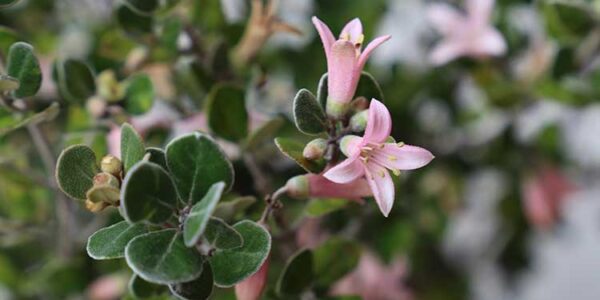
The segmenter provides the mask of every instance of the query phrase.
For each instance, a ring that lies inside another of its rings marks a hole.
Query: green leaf
[[[139,299],[144,299],[156,297],[165,294],[167,290],[166,286],[153,283],[147,281],[135,274],[133,274],[129,282],[128,287],[130,293],[134,298]]]
[[[159,165],[160,166],[167,171],[169,170],[166,161],[166,155],[164,151],[162,149],[153,147],[150,147],[146,148],[146,154],[150,154],[149,161]]]
[[[216,249],[231,249],[243,246],[243,240],[241,234],[237,232],[234,228],[223,221],[222,219],[211,217],[206,227],[204,234],[204,238],[207,243],[212,247]]]
[[[313,269],[313,255],[311,251],[307,249],[304,249],[295,254],[294,256],[289,259],[277,283],[277,293],[282,296],[285,295],[299,295],[309,288],[313,281],[314,276]]]
[[[326,128],[327,118],[326,114],[320,106],[315,97],[311,92],[305,89],[301,89],[296,95],[294,100],[293,107],[294,118],[296,126],[303,133],[311,135],[315,135],[324,132]]]
[[[355,98],[360,96],[364,97],[369,101],[374,98],[384,103],[384,98],[382,90],[379,84],[371,74],[363,71],[360,77],[355,95]]]
[[[96,88],[95,75],[87,64],[81,61],[72,59],[55,61],[53,68],[53,75],[58,87],[60,95],[69,102],[83,104],[87,99],[95,94]]]
[[[121,155],[121,160],[122,160],[125,172],[128,172],[131,167],[135,164],[143,159],[145,152],[145,148],[142,139],[133,127],[129,123],[124,123],[121,127],[120,147]]]
[[[168,286],[173,295],[180,299],[187,300],[196,300],[207,299],[211,296],[213,289],[213,273],[210,265],[207,261],[203,266],[203,270],[201,275],[196,279],[192,281],[188,282],[171,285]]]
[[[0,129],[0,136],[4,135],[10,132],[28,125],[32,125],[53,120],[57,117],[60,111],[59,104],[56,102],[54,102],[44,110],[38,113],[33,114],[19,120],[12,120],[15,121],[8,126]]]
[[[193,204],[200,200],[207,192],[212,185],[220,181],[225,182],[227,192],[233,183],[234,177],[233,167],[219,146],[207,135],[198,132],[182,136],[173,140],[167,145],[166,150],[167,164],[171,173],[174,178],[177,189],[182,200],[187,203]]]
[[[228,85],[216,85],[207,97],[206,109],[208,120],[208,125],[214,133],[221,137],[231,141],[236,142],[246,137],[248,133],[248,114],[245,105],[245,98],[243,90],[234,86]]]
[[[162,284],[174,284],[184,282],[188,282],[200,276],[205,258],[194,249],[185,247],[181,236],[176,229],[167,229],[141,235],[130,241],[125,250],[125,254],[126,260],[130,268],[143,279],[153,283]]]
[[[163,168],[156,164],[144,161],[137,164],[128,172],[123,181],[121,192],[121,205],[124,216],[129,222],[148,221],[155,224],[159,224],[168,220],[173,214],[177,207],[178,202],[175,187],[169,175]]]
[[[3,92],[11,92],[19,88],[20,84],[18,79],[12,77],[7,75],[0,75],[0,91]]]
[[[224,202],[220,202],[217,206],[213,214],[213,216],[229,221],[233,220],[236,215],[243,212],[253,204],[256,202],[256,198],[252,196],[245,196],[243,197],[239,197],[229,201]]]
[[[128,34],[135,37],[140,37],[144,38],[148,37],[152,33],[153,25],[154,21],[152,17],[144,15],[139,14],[134,11],[128,6],[123,4],[117,7],[116,14],[116,18],[119,24],[124,31]]]
[[[124,0],[124,4],[128,6],[131,10],[138,14],[143,15],[149,15],[156,11],[159,7],[159,1],[157,0]]]
[[[320,161],[312,161],[304,158],[303,153],[304,145],[301,143],[291,139],[278,137],[280,138],[275,138],[275,142],[280,151],[286,156],[290,158],[296,162],[300,166],[307,171],[313,173],[319,173],[323,170],[325,166],[324,162]]]
[[[306,207],[306,212],[308,216],[313,217],[320,217],[341,209],[347,206],[350,202],[346,199],[330,198],[324,199],[312,199]]]
[[[313,259],[314,265],[314,274],[316,274],[318,283],[322,286],[328,286],[332,284],[354,269],[358,264],[361,252],[361,249],[359,244],[353,241],[346,240],[339,238],[331,238],[314,250],[314,255]],[[343,256],[339,254],[343,252]]]
[[[593,9],[588,5],[579,1],[567,1],[554,0],[550,1],[541,1],[541,11],[543,15],[547,31],[554,38],[558,39],[561,43],[575,45],[579,43],[591,30],[594,26],[595,21],[592,13]]]
[[[217,250],[213,256],[209,258],[213,270],[215,283],[217,286],[228,287],[233,285],[247,278],[257,272],[267,258],[269,254],[271,246],[271,237],[267,230],[260,225],[251,221],[245,220],[233,225],[234,229],[242,235],[243,239],[243,246],[238,248],[222,250]]]
[[[124,249],[131,239],[147,232],[145,226],[141,224],[130,224],[124,220],[111,226],[99,230],[89,237],[86,249],[89,256],[97,260],[113,259],[124,257]]]
[[[134,115],[144,114],[150,110],[153,104],[155,95],[152,83],[147,74],[137,74],[130,77],[127,81],[125,107],[128,112]]]
[[[20,0],[0,0],[0,8],[6,8],[11,6],[17,3]]]
[[[18,80],[20,84],[18,89],[17,89],[12,93],[13,97],[18,98],[30,97],[35,95],[41,87],[42,75],[38,60],[35,55],[33,47],[26,43],[22,42],[18,42],[10,46],[7,59],[7,74],[12,77]]]
[[[317,100],[320,105],[321,105],[322,109],[325,109],[326,107],[328,92],[328,74],[326,73],[321,76],[321,77],[318,84],[317,93]]]
[[[218,182],[211,186],[211,187],[201,201],[197,202],[191,209],[185,220],[183,235],[186,246],[191,247],[196,244],[206,228],[206,226],[216,206],[222,195],[225,186],[225,182]]]
[[[100,171],[96,163],[96,156],[92,149],[84,145],[74,145],[65,149],[60,155],[57,160],[56,175],[57,181],[60,188],[63,192],[73,199],[86,200],[86,193],[93,185],[93,177]]]
[[[255,150],[260,145],[264,142],[268,140],[270,142],[277,132],[282,128],[285,123],[284,119],[280,117],[277,117],[266,122],[259,128],[255,130],[249,135],[247,139],[243,145],[244,148],[250,151]]]

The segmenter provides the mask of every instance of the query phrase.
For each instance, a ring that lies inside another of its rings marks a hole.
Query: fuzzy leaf
[[[210,264],[206,261],[203,266],[202,273],[198,278],[192,281],[188,282],[171,285],[168,286],[173,295],[180,299],[185,300],[197,300],[208,299],[212,293],[214,284],[213,283],[213,273]]]
[[[166,155],[164,151],[162,149],[153,147],[150,147],[146,148],[146,154],[150,154],[149,161],[157,164],[167,171],[168,171],[168,167],[166,161]]]
[[[319,173],[324,169],[325,165],[324,162],[307,160],[303,155],[304,144],[291,139],[278,137],[280,138],[275,138],[275,142],[280,151],[286,156],[290,158],[296,162],[300,166],[307,171],[313,173]]]
[[[154,163],[142,161],[137,164],[128,172],[123,181],[121,192],[121,206],[124,217],[130,222],[148,221],[155,224],[159,224],[169,219],[173,214],[177,207],[178,202],[175,187],[168,173],[161,167]]]
[[[355,98],[360,96],[364,97],[369,101],[374,98],[384,103],[384,98],[383,93],[379,84],[371,74],[363,71],[360,77],[355,95]]]
[[[306,290],[310,286],[314,279],[313,266],[313,255],[311,251],[307,249],[304,249],[297,253],[289,259],[277,283],[277,293],[282,296],[285,295],[299,295]]]
[[[120,149],[121,153],[121,160],[122,160],[125,172],[128,172],[131,167],[138,162],[143,159],[145,152],[145,148],[142,139],[133,127],[129,123],[124,123],[121,127]]]
[[[96,86],[94,74],[87,64],[81,61],[72,59],[68,59],[63,61],[55,61],[53,68],[53,75],[58,87],[60,95],[68,101],[83,104],[90,97],[94,95],[96,91]]]
[[[166,286],[153,283],[147,281],[135,274],[133,274],[128,284],[128,288],[131,295],[137,299],[144,299],[156,297],[164,294],[168,291]]]
[[[326,73],[321,76],[321,77],[318,84],[317,93],[317,100],[323,109],[326,109],[326,105],[328,93],[328,74]]]
[[[198,277],[202,272],[202,266],[205,260],[195,249],[187,248],[184,244],[181,236],[176,229],[166,229],[141,235],[130,241],[125,250],[125,256],[128,264],[133,271],[145,280],[153,283],[162,284],[175,284],[183,282],[188,282]]]
[[[317,101],[314,95],[309,91],[305,89],[302,89],[296,94],[293,105],[293,110],[295,123],[298,129],[305,134],[314,135],[324,132],[326,128],[327,116]]]
[[[154,88],[150,79],[147,74],[137,74],[130,77],[127,81],[125,107],[128,112],[134,115],[138,115],[143,114],[149,111],[153,105],[155,93],[154,92]]]
[[[317,277],[318,283],[322,286],[329,286],[351,271],[357,266],[361,252],[360,246],[355,242],[338,238],[331,238],[314,250],[314,255],[313,259],[314,267],[314,273]],[[343,256],[339,255],[343,252]]]
[[[159,1],[157,0],[123,0],[124,4],[128,6],[131,10],[138,14],[143,15],[147,15],[151,14],[156,11],[159,7]]]
[[[12,92],[13,97],[18,98],[30,97],[35,95],[41,87],[42,75],[38,60],[35,55],[33,47],[26,43],[22,42],[18,42],[10,46],[7,59],[7,74],[19,81],[19,88]]]
[[[243,240],[241,234],[237,232],[234,228],[223,221],[222,219],[211,217],[206,227],[204,234],[204,239],[213,247],[217,249],[231,249],[239,247],[243,245]]]
[[[197,202],[192,208],[186,219],[185,219],[183,235],[186,246],[191,247],[196,244],[203,233],[217,204],[220,199],[226,184],[223,182],[218,182],[211,186],[211,187],[201,201]]]
[[[124,249],[131,239],[147,232],[145,226],[141,224],[130,224],[124,220],[120,222],[99,230],[89,237],[86,250],[89,256],[97,260],[113,259],[124,257]]]
[[[235,249],[217,250],[213,256],[209,258],[213,272],[215,283],[218,286],[226,287],[231,286],[247,278],[257,272],[267,258],[269,254],[271,246],[271,237],[267,230],[260,225],[252,221],[244,220],[234,225],[233,228],[241,234],[243,238],[243,246]]]
[[[214,133],[221,137],[231,141],[236,142],[246,137],[248,133],[248,114],[245,105],[245,97],[242,89],[229,85],[216,85],[207,97],[206,109],[208,120],[208,125]]]
[[[149,16],[140,14],[131,9],[128,5],[123,4],[118,6],[116,10],[116,18],[119,24],[124,31],[128,34],[135,37],[145,37],[151,34],[154,23],[153,18]]]
[[[233,183],[234,177],[233,167],[219,146],[207,135],[197,132],[176,138],[167,145],[166,150],[167,164],[176,184],[177,189],[182,200],[187,203],[193,204],[202,199],[212,185],[220,181],[225,182],[226,186],[225,191],[228,191]]]
[[[92,149],[84,145],[75,145],[65,149],[60,155],[57,161],[56,176],[58,184],[61,190],[70,197],[82,201],[86,199],[86,193],[93,185],[93,177],[100,171],[96,163],[96,156]]]

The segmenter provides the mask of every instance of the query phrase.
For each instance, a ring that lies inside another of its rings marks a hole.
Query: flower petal
[[[359,201],[363,197],[373,196],[371,190],[367,182],[364,178],[359,178],[348,183],[341,184],[330,181],[321,175],[313,174],[309,174],[307,175],[309,186],[309,196],[313,197],[338,198],[342,198]]]
[[[486,24],[489,22],[495,2],[495,0],[466,0],[466,9],[469,15],[469,18],[475,22],[478,26],[481,25]]]
[[[356,64],[357,62],[355,46],[351,42],[339,40],[333,44],[328,61],[328,97],[334,101],[344,103],[346,103],[350,101],[355,92],[358,81],[358,74],[356,72]]]
[[[375,199],[383,215],[386,217],[388,216],[392,208],[395,196],[395,190],[393,181],[387,170],[383,167],[373,163],[367,164],[366,175],[367,181],[369,184],[373,193]]]
[[[388,110],[383,103],[375,99],[372,99],[369,108],[369,115],[364,135],[364,142],[381,143],[387,139],[391,132],[392,127],[392,123],[390,114]]]
[[[456,30],[456,29],[460,28],[466,18],[465,16],[464,16],[453,7],[447,4],[443,3],[436,3],[428,6],[426,12],[428,20],[432,23],[433,27],[438,31],[443,34],[447,34]]]
[[[386,35],[384,36],[378,37],[369,43],[367,46],[361,54],[359,58],[358,67],[359,68],[361,72],[362,70],[372,52],[379,46],[391,38],[391,35]]]
[[[361,38],[362,40],[363,30],[362,24],[361,22],[358,18],[354,18],[354,19],[347,23],[340,33],[340,39],[345,39],[343,38],[348,37],[350,42],[354,44],[358,43],[362,43]]]
[[[392,143],[387,143],[380,149],[374,149],[372,153],[374,159],[387,168],[394,170],[411,170],[423,167],[429,163],[434,157],[432,153],[424,148],[408,145],[399,146],[398,144]]]
[[[465,47],[463,42],[459,40],[447,39],[442,41],[437,45],[435,47],[430,54],[430,62],[434,65],[438,66],[443,65],[465,54]]]
[[[501,55],[505,53],[507,48],[506,42],[500,32],[492,27],[487,28],[478,38],[473,41],[471,52],[475,55],[480,56],[486,56],[490,55],[495,56]]]
[[[317,30],[319,34],[324,47],[327,58],[329,58],[329,54],[333,45],[335,41],[335,38],[333,34],[326,24],[325,24],[319,19],[315,16],[313,16],[312,21]]]
[[[359,160],[357,154],[356,156],[348,158],[342,162],[325,172],[323,176],[329,180],[341,184],[348,183],[358,178],[364,174],[364,166]]]

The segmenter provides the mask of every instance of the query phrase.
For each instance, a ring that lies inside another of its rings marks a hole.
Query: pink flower
[[[372,196],[371,190],[367,182],[364,178],[358,178],[350,182],[342,184],[333,182],[319,174],[307,174],[305,175],[301,175],[291,178],[286,185],[288,195],[298,198],[306,198],[310,197],[321,198],[341,198],[359,201],[364,197]]]
[[[349,135],[343,138],[341,144],[342,151],[348,158],[324,173],[324,177],[334,182],[342,184],[351,182],[365,176],[377,203],[383,215],[387,217],[392,207],[395,196],[394,183],[387,169],[392,170],[396,175],[401,170],[410,170],[419,168],[428,164],[434,157],[428,150],[418,147],[387,141],[391,131],[391,117],[386,107],[378,100],[372,99],[369,109],[369,114],[366,129],[363,137]]]
[[[540,229],[550,229],[557,222],[560,217],[562,206],[565,201],[567,195],[575,190],[575,186],[557,169],[552,167],[544,167],[539,174],[526,180],[523,187],[523,206],[526,216],[531,224]]]
[[[269,268],[270,258],[267,258],[263,264],[257,272],[241,282],[235,285],[235,292],[237,300],[256,300],[260,299],[260,297],[267,283],[268,272]]]
[[[504,54],[507,48],[506,43],[500,32],[490,24],[491,15],[495,0],[466,0],[466,14],[461,13],[450,5],[441,3],[433,4],[427,9],[428,17],[434,26],[444,37],[442,41],[435,47],[430,55],[431,62],[436,65],[442,65],[461,56],[481,57],[494,56],[498,56]]]
[[[364,38],[361,21],[357,17],[346,24],[341,33],[340,38],[336,40],[330,29],[321,21],[317,17],[313,17],[312,20],[321,38],[325,51],[328,67],[328,89],[327,112],[332,116],[337,118],[341,117],[346,113],[347,105],[352,99],[355,93],[360,75],[368,58],[373,50],[391,37],[388,35],[379,37],[375,39],[362,51],[361,49]]]

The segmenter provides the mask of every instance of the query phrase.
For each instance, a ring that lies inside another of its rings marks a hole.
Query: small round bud
[[[98,91],[98,95],[104,99],[109,102],[115,102],[121,100],[125,95],[125,90],[122,84],[119,83],[113,70],[105,70],[98,75],[97,80]]]
[[[120,190],[114,187],[106,185],[102,185],[100,186],[95,186],[88,190],[86,194],[88,200],[94,203],[104,203],[108,205],[118,205],[120,198]]]
[[[119,181],[116,177],[109,173],[105,172],[101,172],[101,173],[96,174],[93,179],[93,182],[94,186],[98,186],[103,185],[110,186],[115,188],[119,188]]]
[[[315,160],[320,158],[323,157],[328,145],[327,140],[326,140],[322,138],[318,138],[309,142],[305,147],[303,151],[303,155],[306,159],[311,160]]]
[[[350,123],[350,127],[353,132],[363,132],[365,129],[367,124],[368,116],[368,110],[364,110],[357,113],[351,118]]]
[[[122,170],[122,164],[120,160],[116,157],[112,155],[106,155],[101,161],[101,170],[104,172],[111,174],[115,176],[120,176],[120,174]]]
[[[87,209],[92,212],[96,213],[101,211],[107,207],[108,205],[102,202],[95,203],[88,199],[85,202],[86,209]]]
[[[351,102],[352,109],[356,111],[360,111],[365,110],[369,107],[369,102],[366,97],[361,96],[356,98]]]
[[[291,178],[286,182],[287,195],[294,198],[305,198],[309,196],[309,184],[308,180],[307,175],[300,175]]]

